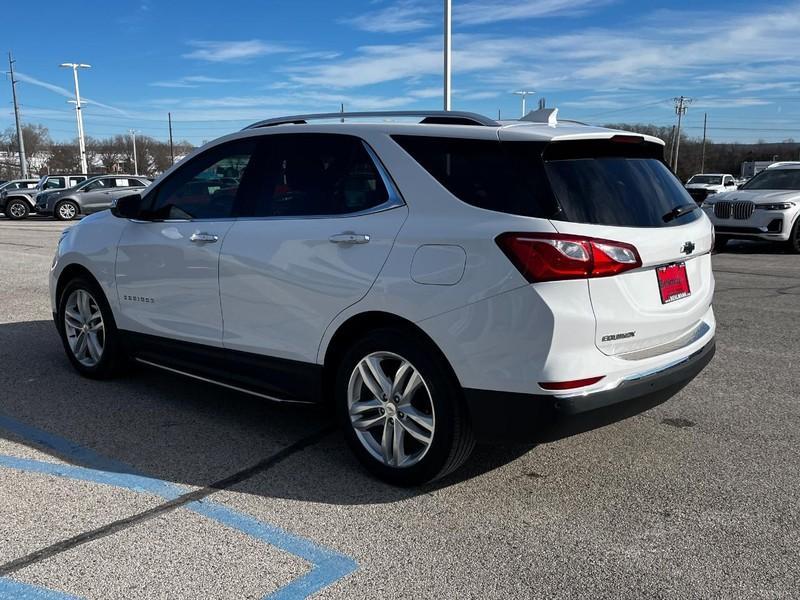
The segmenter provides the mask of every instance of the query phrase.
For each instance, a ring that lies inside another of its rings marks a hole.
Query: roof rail
[[[366,112],[340,112],[296,115],[263,120],[252,124],[244,128],[244,130],[286,124],[305,124],[311,120],[363,118],[410,117],[423,117],[421,123],[440,124],[473,125],[495,127],[501,126],[497,121],[476,113],[455,111],[368,111]]]

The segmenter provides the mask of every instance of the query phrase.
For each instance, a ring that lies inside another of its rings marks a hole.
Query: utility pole
[[[175,159],[174,155],[173,136],[171,116],[171,112],[168,112],[169,130],[170,154],[171,152],[171,164],[174,165]]]
[[[673,99],[675,103],[675,111],[678,117],[675,144],[675,149],[673,166],[673,170],[677,175],[678,167],[678,163],[680,144],[680,138],[682,118],[686,113],[688,105],[692,103],[693,99],[682,96]]]
[[[521,96],[521,115],[523,118],[526,114],[526,98],[528,95],[532,95],[537,92],[530,90],[520,90],[512,92],[515,95]]]
[[[76,113],[78,127],[80,156],[81,162],[82,172],[88,175],[88,170],[86,154],[85,139],[80,96],[78,76],[78,69],[83,68],[91,68],[91,65],[80,63],[62,63],[60,67],[73,69],[75,91]]]
[[[21,175],[23,179],[28,179],[28,174],[27,161],[26,159],[22,129],[20,120],[18,103],[16,93],[16,86],[17,82],[14,77],[14,73],[13,66],[15,61],[13,59],[12,54],[9,50],[9,65],[13,100],[17,134],[18,140],[18,149],[20,161]]]
[[[130,129],[129,131],[132,137],[133,150],[134,168],[134,175],[138,175],[138,164],[136,150],[136,135],[135,137],[136,132],[134,129]]]
[[[445,111],[451,110],[451,19],[452,13],[451,0],[444,0],[444,29],[443,33],[444,37],[443,60],[443,102]]]
[[[705,156],[706,152],[707,130],[707,113],[704,113],[703,139],[702,147],[701,162],[701,166],[700,173],[705,173]]]
[[[672,160],[674,151],[675,139],[675,130],[676,128],[674,124],[671,129],[670,138],[669,156],[669,160],[670,168],[672,165]]]

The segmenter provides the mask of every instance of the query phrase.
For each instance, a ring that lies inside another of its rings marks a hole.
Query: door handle
[[[337,234],[330,236],[329,241],[338,244],[367,244],[370,240],[370,236],[366,234],[358,234],[351,232],[345,232],[343,233]]]
[[[197,243],[213,243],[218,241],[219,236],[203,232],[199,233],[197,232],[190,235],[190,241]]]

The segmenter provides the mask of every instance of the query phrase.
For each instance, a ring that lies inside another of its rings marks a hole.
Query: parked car
[[[29,204],[19,196],[23,191],[35,188],[38,180],[34,179],[18,179],[7,181],[0,185],[0,211],[10,218],[13,218],[26,215],[29,209]]]
[[[46,215],[52,215],[59,220],[71,220],[82,214],[86,215],[110,208],[115,199],[149,185],[150,180],[144,177],[114,174],[91,177],[75,186],[64,190],[41,191],[36,195],[35,208],[37,214]]]
[[[59,175],[46,175],[40,178],[34,188],[26,189],[18,189],[8,195],[7,204],[6,216],[11,219],[17,220],[26,218],[31,212],[35,211],[35,199],[38,193],[48,190],[57,190],[72,187],[85,180],[88,176],[81,174],[63,174]]]
[[[732,191],[737,189],[737,185],[733,176],[729,174],[698,174],[691,177],[688,181],[685,187],[689,193],[698,205],[702,203],[709,195],[727,191]]]
[[[718,194],[705,201],[703,208],[715,226],[717,251],[723,249],[730,239],[760,239],[784,242],[791,252],[800,253],[800,162],[776,163],[761,171],[735,192]]]
[[[371,113],[295,116],[261,122],[197,149],[142,192],[118,199],[112,210],[88,216],[62,234],[50,274],[51,309],[68,358],[80,374],[96,378],[113,376],[130,360],[271,400],[306,403],[332,402],[351,448],[370,471],[395,484],[412,485],[446,475],[466,460],[476,440],[534,439],[552,427],[593,419],[609,410],[635,411],[668,398],[701,371],[714,354],[713,277],[710,260],[712,225],[663,162],[663,141],[648,136],[557,121],[548,109],[511,123],[458,112],[415,113],[418,123],[386,121],[409,113]]]

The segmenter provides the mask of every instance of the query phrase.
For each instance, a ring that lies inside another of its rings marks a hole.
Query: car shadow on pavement
[[[758,254],[791,254],[787,245],[782,243],[763,240],[730,240],[721,252],[717,252],[717,254],[739,254],[743,255]]]
[[[331,412],[318,407],[273,403],[206,383],[148,368],[139,368],[115,380],[100,381],[80,377],[69,364],[51,320],[0,324],[0,415],[53,434],[130,467],[132,472],[179,484],[202,487],[250,467],[295,442],[320,431],[334,428]],[[507,464],[532,449],[535,445],[478,446],[466,465],[440,482],[414,489],[394,488],[373,478],[355,461],[339,431],[332,431],[322,439],[263,473],[236,484],[236,492],[332,504],[359,504],[395,502],[471,479]],[[0,443],[7,440],[47,452],[35,443],[0,428]]]

